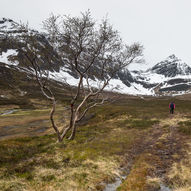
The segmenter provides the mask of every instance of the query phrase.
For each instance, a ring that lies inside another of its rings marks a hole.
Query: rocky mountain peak
[[[171,55],[166,59],[176,60],[179,60],[178,57],[175,56],[175,54],[173,54]]]
[[[1,32],[10,31],[17,30],[19,26],[19,24],[15,22],[11,19],[7,18],[1,18],[0,21],[0,30]]]
[[[164,75],[166,77],[174,77],[178,75],[190,75],[191,73],[191,67],[189,66],[180,59],[173,54],[172,54],[163,61],[160,62],[153,67],[151,69],[152,72],[156,72],[155,73]]]
[[[7,22],[15,22],[11,19],[7,18],[1,18],[0,20],[0,24]]]

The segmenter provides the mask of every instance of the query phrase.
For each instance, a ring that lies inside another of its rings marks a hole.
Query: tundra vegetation
[[[138,190],[142,191],[156,189],[160,189],[161,185],[165,185],[175,191],[189,190],[191,185],[190,180],[190,141],[191,135],[189,130],[190,118],[190,101],[176,99],[176,108],[175,115],[171,116],[168,112],[168,108],[169,98],[147,98],[143,99],[125,96],[114,103],[101,106],[90,110],[87,118],[80,123],[74,140],[66,140],[63,142],[56,142],[57,138],[51,126],[48,121],[50,108],[47,107],[48,101],[43,101],[42,97],[28,98],[33,106],[33,108],[27,110],[15,104],[2,104],[0,113],[4,113],[7,108],[15,110],[10,114],[0,115],[1,140],[0,149],[0,190],[7,190],[103,190],[106,184],[115,181],[115,177],[127,176],[118,189],[132,191]],[[63,104],[68,102],[67,98],[64,99],[60,96],[56,113],[56,119],[61,125],[63,118]]]

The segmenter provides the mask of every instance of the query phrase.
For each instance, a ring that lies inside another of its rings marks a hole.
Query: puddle
[[[3,115],[1,116],[11,114],[15,112],[17,110],[14,109],[12,110],[7,110],[2,113],[0,113],[0,115]]]
[[[116,189],[120,186],[122,182],[120,178],[116,178],[115,182],[110,184],[107,184],[104,190],[105,191],[116,191]]]
[[[1,131],[4,130],[8,130],[13,129],[18,127],[16,126],[2,126],[4,127],[0,127]]]
[[[48,129],[46,127],[42,127],[44,128],[40,128],[33,131],[37,133],[42,133],[46,131]]]
[[[115,182],[110,184],[107,184],[104,190],[105,191],[116,191],[117,189],[122,183],[121,179],[119,177],[117,178],[116,178]],[[160,190],[157,191],[172,191],[170,188],[161,183],[160,186]],[[124,175],[123,180],[125,177]]]
[[[125,180],[129,174],[130,172],[130,168],[132,164],[132,162],[129,162],[128,167],[119,169],[121,170],[121,174],[120,177],[117,177],[114,182],[109,184],[105,184],[105,187],[103,191],[116,191],[118,187],[122,184],[123,180]]]
[[[45,132],[48,128],[49,127],[40,127],[39,124],[46,123],[50,121],[48,120],[39,120],[31,122],[28,124],[31,131],[31,132],[36,133],[41,133]]]
[[[122,175],[119,177],[117,177],[113,183],[107,184],[106,185],[103,191],[116,191],[118,187],[122,184],[122,181],[126,179],[127,175],[126,173],[126,175]],[[129,174],[129,169],[128,172]]]
[[[50,121],[48,120],[38,120],[28,123],[28,125],[33,126],[38,126],[40,122],[41,123],[46,123]]]
[[[171,191],[171,189],[163,184],[161,182],[160,186],[160,190],[158,191]]]
[[[0,127],[0,140],[1,140],[10,136],[15,135],[14,130],[13,132],[11,131],[19,127],[15,126],[3,126],[5,127]]]

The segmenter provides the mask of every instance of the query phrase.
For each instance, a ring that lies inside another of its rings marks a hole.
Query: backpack
[[[170,106],[171,109],[174,109],[174,103],[171,103]]]

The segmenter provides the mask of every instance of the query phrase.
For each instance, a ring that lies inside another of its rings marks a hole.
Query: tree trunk
[[[72,140],[75,138],[76,130],[76,122],[74,122],[72,128],[72,132],[69,138],[67,139]]]

